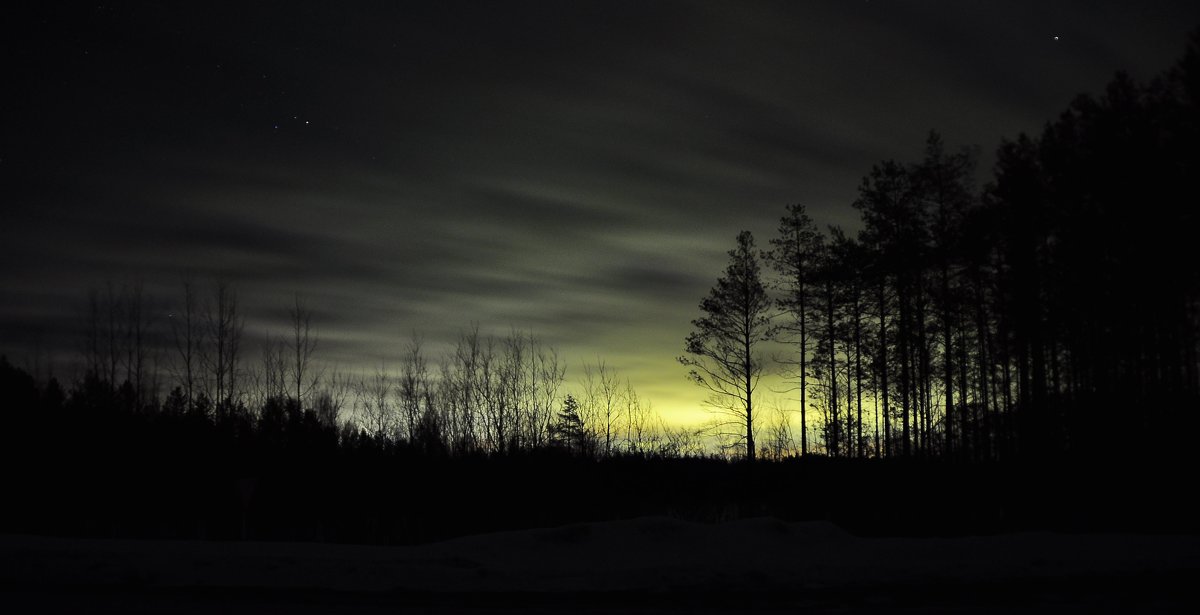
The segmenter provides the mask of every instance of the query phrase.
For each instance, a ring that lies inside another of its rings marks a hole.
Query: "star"
[[[1056,41],[1060,40],[1060,37],[1057,35],[1055,35],[1051,38]]]

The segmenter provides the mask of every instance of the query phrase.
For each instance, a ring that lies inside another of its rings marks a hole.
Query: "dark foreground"
[[[1031,612],[1038,613],[1084,612],[1095,613],[1196,612],[1195,592],[1185,589],[1196,577],[1174,574],[1168,577],[1059,579],[1052,583],[1041,581],[960,584],[949,587],[914,586],[904,587],[882,585],[851,589],[816,589],[800,594],[789,592],[665,592],[637,591],[589,592],[453,592],[304,590],[268,588],[238,588],[34,587],[6,588],[5,609],[9,612],[111,613],[351,613],[566,613],[582,611],[597,613],[743,612],[764,613],[808,612],[821,613],[880,613],[901,610],[914,613],[978,612],[983,613]]]
[[[1071,535],[1036,533],[949,539],[857,538],[826,524],[787,524],[768,518],[714,525],[694,524],[663,518],[644,519],[485,535],[414,547],[382,547],[314,544],[80,540],[21,536],[0,536],[0,581],[6,612],[362,613],[599,612],[628,613],[703,612],[880,612],[900,609],[912,612],[1187,612],[1199,607],[1192,584],[1200,570],[1200,538],[1193,536]]]

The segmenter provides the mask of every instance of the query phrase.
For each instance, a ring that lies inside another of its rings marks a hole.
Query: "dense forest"
[[[1200,68],[1196,36],[1178,66],[1144,86],[1119,73],[1100,97],[1080,96],[1036,138],[1022,135],[998,147],[993,179],[978,193],[973,186],[976,155],[970,150],[949,153],[938,134],[930,133],[922,159],[911,165],[889,160],[876,164],[862,181],[855,205],[864,226],[854,237],[838,227],[820,231],[800,204],[789,207],[767,252],[758,254],[748,232],[740,235],[725,275],[704,302],[683,363],[701,367],[693,376],[746,423],[743,440],[753,442],[755,380],[768,368],[755,354],[758,342],[783,341],[793,350],[780,361],[800,400],[802,453],[819,451],[834,457],[935,456],[958,459],[1045,459],[1120,455],[1151,456],[1184,448],[1198,401],[1198,276],[1194,265],[1196,153]],[[774,279],[760,274],[760,259],[776,272]],[[814,420],[819,438],[810,444],[807,425]]]
[[[564,364],[553,349],[521,331],[497,338],[467,329],[444,359],[434,362],[414,336],[397,370],[352,377],[322,366],[310,310],[296,297],[288,335],[263,342],[253,361],[243,343],[244,318],[231,285],[185,283],[166,323],[150,318],[150,299],[136,283],[93,290],[81,337],[84,376],[66,384],[0,360],[6,500],[0,530],[96,536],[147,536],[409,542],[495,529],[647,514],[714,520],[750,515],[831,519],[865,533],[959,533],[1036,527],[1197,529],[1180,477],[1191,464],[1189,444],[1200,424],[1200,285],[1192,245],[1198,231],[1195,178],[1200,176],[1200,32],[1178,64],[1145,85],[1119,73],[1099,96],[1081,95],[1037,136],[1021,135],[998,146],[992,179],[976,188],[977,150],[950,151],[935,132],[915,162],[882,161],[869,170],[857,191],[861,230],[819,229],[800,204],[785,208],[776,234],[760,246],[747,231],[739,235],[727,269],[703,302],[680,360],[738,436],[719,452],[705,446],[704,433],[666,425],[614,370],[602,363],[586,367],[580,393],[566,393]],[[772,425],[755,402],[760,377],[782,372],[800,427]]]

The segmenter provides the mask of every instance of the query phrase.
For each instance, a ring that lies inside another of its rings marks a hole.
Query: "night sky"
[[[421,332],[435,361],[458,332],[477,321],[483,331],[530,330],[560,350],[577,381],[583,361],[606,360],[672,421],[692,421],[703,396],[676,362],[699,301],[720,273],[738,230],[751,229],[764,247],[787,203],[806,203],[818,224],[856,225],[852,203],[859,179],[880,159],[916,160],[929,129],[938,129],[950,146],[980,145],[983,182],[999,139],[1038,130],[1082,91],[1097,92],[1120,67],[1142,80],[1167,67],[1183,50],[1186,32],[1200,22],[1200,4],[1192,2],[875,2],[256,3],[252,6],[168,3],[83,5],[44,3],[7,12],[0,27],[4,84],[0,101],[0,350],[20,365],[39,347],[64,372],[75,357],[89,287],[141,278],[165,314],[184,274],[231,280],[239,292],[251,357],[262,335],[281,332],[292,292],[306,296],[321,338],[318,358],[354,371],[397,360],[411,331]]]

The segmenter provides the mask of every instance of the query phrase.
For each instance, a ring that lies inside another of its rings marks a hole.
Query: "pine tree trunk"
[[[857,457],[864,457],[864,443],[862,429],[862,391],[861,332],[861,309],[857,287],[855,291],[854,314],[854,337],[855,359],[855,371],[857,406]]]
[[[753,407],[752,400],[753,385],[752,380],[752,365],[750,330],[750,318],[747,314],[745,325],[743,365],[745,380],[745,396],[746,410],[745,415],[746,425],[747,459],[750,463],[754,462],[756,456],[753,435],[752,424]]]
[[[799,292],[800,328],[800,380],[801,400],[800,404],[801,424],[801,455],[808,455],[808,434],[806,414],[807,406],[806,386],[807,382],[807,341],[806,318],[807,314],[805,289],[803,279],[803,274],[798,271],[797,279]]]
[[[931,452],[932,418],[931,365],[927,332],[925,306],[924,302],[918,302],[917,315],[917,328],[918,342],[916,346],[920,388],[920,397],[919,404],[920,410],[919,441],[919,450],[923,456],[928,456]]]
[[[944,360],[944,379],[945,397],[944,420],[945,438],[943,455],[951,455],[953,444],[953,415],[955,410],[953,390],[953,361],[952,336],[950,316],[950,304],[949,275],[947,267],[944,263],[941,274],[942,298],[942,313]]]
[[[911,428],[910,405],[911,381],[909,347],[909,328],[907,302],[907,294],[901,284],[899,300],[900,321],[899,332],[899,351],[901,362],[901,371],[900,376],[901,384],[902,424],[902,454],[907,457],[911,455]]]
[[[886,278],[882,278],[878,290],[879,324],[880,366],[881,379],[880,386],[882,391],[884,432],[883,451],[884,456],[890,456],[892,439],[889,406],[889,399],[886,322]]]
[[[826,289],[827,334],[829,338],[829,372],[831,391],[830,395],[832,418],[832,441],[831,456],[838,457],[839,449],[839,427],[837,381],[836,360],[834,309],[834,303],[832,281],[826,280]]]

